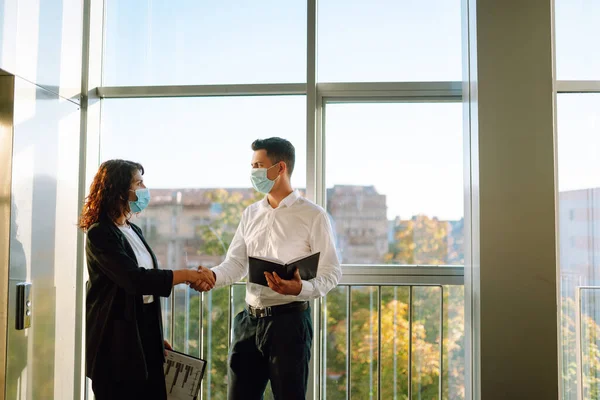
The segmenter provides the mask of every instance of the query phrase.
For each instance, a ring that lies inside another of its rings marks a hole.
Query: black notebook
[[[280,278],[287,280],[292,279],[296,268],[298,268],[302,280],[309,280],[315,278],[317,273],[320,251],[307,256],[303,256],[291,260],[286,263],[278,259],[266,257],[249,257],[249,273],[248,280],[252,283],[268,286],[267,281],[263,272],[277,272]]]

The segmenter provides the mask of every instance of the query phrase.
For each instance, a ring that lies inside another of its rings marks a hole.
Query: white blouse
[[[137,260],[138,266],[143,268],[150,269],[154,269],[153,259],[149,252],[140,238],[129,224],[118,227],[127,239],[135,254]],[[143,295],[143,302],[147,304],[154,302],[153,295]]]

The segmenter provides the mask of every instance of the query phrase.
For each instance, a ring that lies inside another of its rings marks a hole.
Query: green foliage
[[[389,251],[385,258],[385,263],[409,265],[432,265],[455,264],[460,265],[464,264],[464,256],[463,251],[464,239],[463,220],[456,222],[441,221],[436,218],[430,218],[424,215],[418,215],[406,221],[397,220],[394,229],[394,242],[389,245]]]
[[[216,189],[206,193],[207,199],[214,204],[218,204],[221,210],[220,214],[213,219],[210,224],[198,227],[197,235],[202,241],[202,245],[198,250],[198,254],[213,255],[224,255],[225,251],[229,246],[232,240],[242,215],[243,210],[251,204],[261,199],[264,195],[254,191],[252,197],[244,199],[243,193],[239,192],[228,193],[226,189]]]

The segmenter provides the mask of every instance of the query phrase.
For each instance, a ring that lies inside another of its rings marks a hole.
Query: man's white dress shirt
[[[320,251],[318,271],[316,278],[302,282],[302,289],[299,295],[282,295],[267,287],[247,282],[246,290],[246,301],[249,305],[259,308],[318,298],[326,294],[338,284],[342,274],[333,239],[332,229],[326,212],[319,206],[300,196],[299,191],[294,191],[282,200],[277,208],[272,208],[266,198],[251,205],[244,210],[241,220],[223,263],[212,269],[216,276],[215,288],[233,284],[248,274],[248,256],[272,257],[287,262],[292,259]]]

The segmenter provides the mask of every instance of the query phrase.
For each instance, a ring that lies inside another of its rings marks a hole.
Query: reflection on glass
[[[461,105],[452,103],[398,104],[328,104],[326,124],[326,162],[327,210],[331,216],[342,263],[351,264],[463,265],[464,261],[463,152]]]
[[[321,82],[351,82],[426,81],[460,81],[462,76],[461,61],[461,0],[372,0],[367,2],[358,0],[319,0],[318,5],[318,77]]]
[[[559,252],[560,256],[561,327],[560,332],[562,367],[562,399],[569,400],[577,398],[577,383],[576,320],[577,315],[576,294],[578,286],[600,286],[600,208],[600,161],[598,157],[600,151],[600,94],[560,94],[557,100],[557,112],[558,184],[559,188],[558,203]],[[597,302],[586,303],[586,318],[584,327],[591,332],[600,331],[599,319],[595,317],[600,310]],[[590,369],[600,361],[600,356],[594,351],[594,347],[585,349],[592,358],[587,362]],[[589,347],[590,341],[583,344]]]
[[[103,85],[107,86],[260,83],[306,82],[306,1],[248,0],[238,0],[225,3],[207,1],[181,0],[174,3],[167,0],[134,0],[130,1],[108,0],[106,4],[105,28],[106,32]]]

